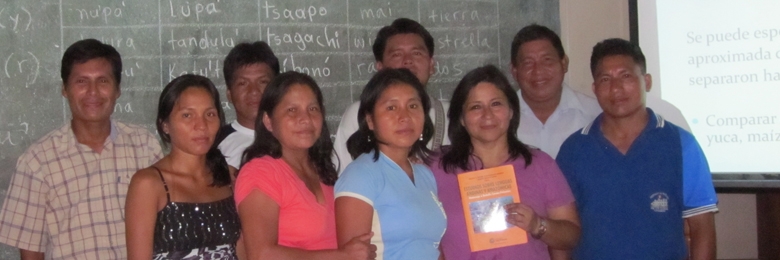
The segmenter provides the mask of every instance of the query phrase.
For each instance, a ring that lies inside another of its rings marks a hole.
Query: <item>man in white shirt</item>
[[[511,73],[519,86],[518,95],[520,99],[520,125],[518,129],[518,137],[522,142],[539,148],[554,158],[564,140],[574,132],[593,120],[601,112],[599,106],[595,99],[573,90],[563,83],[565,73],[568,71],[568,58],[565,53],[560,39],[556,33],[544,26],[534,24],[522,28],[516,35],[512,43],[512,50]]]
[[[384,27],[379,31],[372,47],[376,63],[376,69],[380,70],[384,68],[407,68],[418,78],[423,85],[427,85],[429,78],[434,72],[434,62],[433,58],[434,46],[434,39],[427,30],[416,21],[405,18],[398,18],[390,25]],[[333,160],[341,173],[352,160],[346,145],[347,140],[358,128],[357,114],[360,103],[355,101],[344,113],[337,130],[334,144],[335,154]],[[448,102],[431,99],[431,108],[429,114],[435,126],[435,133],[427,147],[431,149],[436,149],[442,145],[450,144],[446,130],[447,126],[446,113],[449,107]]]
[[[278,60],[267,43],[260,41],[252,43],[242,43],[235,46],[224,59],[223,72],[227,88],[226,94],[228,101],[232,103],[236,113],[236,120],[220,129],[216,140],[219,150],[224,154],[228,164],[231,168],[231,172],[237,171],[240,167],[244,150],[253,143],[255,135],[254,130],[261,97],[265,88],[275,76],[279,74],[280,69]]]
[[[511,74],[521,88],[517,91],[520,100],[520,123],[517,133],[518,138],[524,143],[538,148],[555,158],[561,145],[570,135],[590,122],[602,112],[600,107],[595,98],[576,91],[564,83],[564,76],[568,69],[569,60],[565,53],[561,40],[555,32],[544,26],[533,24],[521,29],[516,35],[512,43],[511,56]],[[669,115],[670,121],[688,130],[688,126],[683,116],[673,105],[656,97],[648,97],[648,106],[658,110],[660,115]]]

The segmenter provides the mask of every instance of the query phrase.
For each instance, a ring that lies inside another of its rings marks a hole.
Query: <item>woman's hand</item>
[[[345,244],[340,250],[340,251],[344,252],[347,257],[346,259],[362,260],[371,259],[375,259],[377,255],[376,254],[377,246],[370,244],[370,240],[373,235],[373,231],[359,236],[355,237]]]
[[[563,253],[561,257],[553,256],[553,259],[568,259],[567,252],[563,251],[572,249],[578,242],[581,230],[580,228],[579,219],[574,202],[561,206],[547,209],[548,216],[545,219],[546,224],[543,230],[540,226],[541,218],[528,206],[520,203],[506,204],[505,209],[507,213],[506,221],[511,224],[519,227],[523,229],[531,235],[536,234],[538,239],[547,244],[552,251],[561,251],[555,253]]]
[[[537,230],[539,225],[539,221],[538,217],[532,208],[526,205],[519,203],[511,203],[504,207],[507,213],[506,220],[509,223],[518,227],[519,227],[529,233],[533,234]]]

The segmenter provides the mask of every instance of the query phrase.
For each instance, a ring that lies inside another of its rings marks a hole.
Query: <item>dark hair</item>
[[[516,65],[520,47],[525,43],[541,39],[549,41],[556,50],[561,60],[566,55],[560,38],[556,33],[547,27],[536,24],[532,24],[522,28],[515,36],[512,42],[511,49],[511,64]]]
[[[323,116],[326,114],[322,94],[318,85],[311,77],[303,73],[292,71],[288,71],[277,76],[269,83],[264,92],[261,99],[257,118],[255,122],[255,138],[253,142],[244,152],[242,162],[242,166],[253,159],[268,155],[274,158],[281,158],[282,154],[281,142],[266,128],[263,122],[263,115],[271,116],[279,103],[289,91],[291,86],[298,84],[306,86],[315,94]],[[312,161],[321,180],[326,185],[333,186],[337,178],[337,171],[332,160],[333,144],[330,138],[330,134],[325,120],[323,120],[321,133],[318,139],[308,150],[308,156]]]
[[[466,74],[456,87],[453,94],[447,116],[449,120],[448,131],[448,135],[451,141],[451,146],[443,152],[440,163],[445,172],[454,173],[456,168],[467,170],[473,170],[468,167],[469,158],[473,151],[473,148],[469,134],[466,129],[461,123],[461,119],[463,114],[463,107],[472,89],[482,82],[493,84],[506,96],[513,115],[509,122],[509,126],[507,130],[507,140],[510,159],[515,159],[522,155],[524,159],[526,167],[531,164],[532,156],[530,149],[517,138],[516,133],[520,120],[519,99],[506,77],[499,69],[492,65],[487,65],[472,70]]]
[[[426,46],[429,56],[432,57],[434,53],[434,40],[430,33],[419,23],[413,20],[406,18],[398,18],[392,22],[392,24],[381,28],[377,33],[377,35],[372,47],[375,59],[375,61],[382,61],[387,42],[391,37],[400,34],[416,34],[422,38]]]
[[[61,63],[61,78],[64,84],[67,82],[72,70],[73,65],[77,64],[81,64],[97,58],[105,58],[111,65],[114,78],[118,89],[121,82],[122,62],[121,57],[115,48],[110,45],[101,42],[95,39],[84,39],[74,43],[67,48],[63,55]]]
[[[428,112],[431,106],[429,97],[426,92],[424,87],[413,73],[406,68],[396,69],[387,68],[379,71],[373,76],[364,88],[360,96],[360,106],[358,112],[358,117],[359,129],[347,139],[347,148],[351,156],[355,158],[362,154],[374,151],[374,161],[378,160],[379,156],[379,149],[378,142],[372,130],[370,130],[366,121],[366,116],[373,114],[377,101],[389,86],[396,84],[403,84],[408,85],[414,88],[421,100],[425,117],[423,132],[423,140],[416,141],[411,148],[409,156],[417,156],[425,161],[430,150],[425,146],[434,134],[433,124]]]
[[[636,64],[640,66],[642,74],[646,74],[646,59],[639,46],[626,40],[618,38],[610,38],[597,43],[593,48],[590,63],[590,67],[592,75],[595,76],[596,68],[602,59],[608,56],[623,55],[631,57]]]
[[[184,91],[190,88],[201,88],[208,91],[213,101],[213,105],[217,109],[220,122],[220,126],[225,124],[225,116],[219,98],[219,92],[211,81],[207,78],[202,76],[190,74],[186,74],[173,79],[170,83],[166,85],[161,94],[159,99],[156,123],[157,131],[163,142],[166,147],[171,141],[170,135],[163,131],[163,124],[168,121],[173,108],[178,101]],[[213,180],[210,186],[225,186],[231,184],[231,180],[227,163],[224,156],[217,148],[218,144],[215,140],[206,155],[206,164],[212,174]]]
[[[225,79],[227,88],[230,89],[233,83],[235,71],[245,66],[261,63],[268,65],[275,75],[279,75],[280,69],[278,59],[273,52],[268,44],[262,41],[256,41],[252,43],[241,43],[232,48],[223,61],[223,75]]]

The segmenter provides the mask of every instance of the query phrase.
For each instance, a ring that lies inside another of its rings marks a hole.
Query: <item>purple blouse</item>
[[[431,169],[437,182],[439,199],[442,204],[447,216],[447,228],[441,242],[446,260],[475,259],[550,259],[547,244],[528,235],[528,243],[524,244],[474,252],[470,251],[469,243],[457,177],[455,174],[446,173],[440,164],[440,157],[433,155]],[[512,161],[508,161],[502,165],[510,164],[514,166],[521,203],[530,206],[539,216],[548,217],[547,209],[556,208],[574,202],[574,198],[567,182],[556,163],[549,155],[537,149],[531,149],[532,155],[532,162],[526,169],[524,160],[522,156]],[[474,169],[482,169],[481,162],[472,156],[470,164]],[[456,174],[462,173],[462,169],[457,169]]]

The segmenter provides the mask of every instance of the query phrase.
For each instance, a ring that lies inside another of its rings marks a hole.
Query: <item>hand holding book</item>
[[[512,203],[505,206],[505,209],[507,213],[506,220],[508,223],[518,227],[524,230],[530,234],[537,239],[541,237],[546,230],[546,226],[544,230],[545,231],[541,231],[542,227],[542,221],[540,217],[536,214],[532,208],[528,206],[521,203]]]
[[[511,224],[520,228],[527,232],[532,233],[537,229],[539,220],[536,214],[531,207],[528,206],[521,203],[512,203],[505,206],[505,209],[507,213],[506,221]]]
[[[460,189],[470,246],[472,252],[495,248],[527,243],[528,239],[525,230],[508,221],[506,205],[519,204],[520,200],[513,165],[506,165],[497,167],[458,174],[458,182]]]

